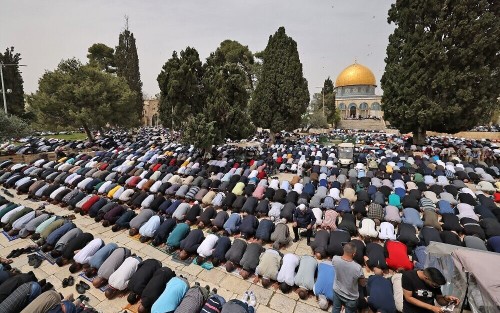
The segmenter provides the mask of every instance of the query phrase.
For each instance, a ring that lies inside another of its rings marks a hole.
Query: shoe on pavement
[[[256,297],[253,291],[250,291],[248,305],[254,307],[256,306]]]
[[[249,299],[249,292],[247,291],[246,290],[241,299],[242,302],[247,303]]]

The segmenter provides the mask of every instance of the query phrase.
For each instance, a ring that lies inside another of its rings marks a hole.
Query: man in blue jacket
[[[293,214],[293,229],[295,237],[293,241],[295,242],[299,241],[299,237],[298,228],[306,228],[305,235],[307,239],[307,244],[310,245],[310,238],[312,235],[312,228],[316,221],[316,219],[311,209],[306,207],[304,204],[300,204],[295,210]]]

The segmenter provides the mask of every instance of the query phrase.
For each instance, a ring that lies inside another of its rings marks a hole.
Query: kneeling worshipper
[[[330,261],[322,261],[318,263],[318,269],[317,278],[313,288],[313,293],[317,298],[319,307],[323,310],[327,310],[329,305],[329,301],[333,302],[333,286],[335,275],[335,269]]]
[[[256,267],[255,274],[262,277],[261,281],[264,288],[271,286],[272,282],[277,280],[277,276],[281,266],[282,256],[280,252],[276,250],[271,248],[272,249],[268,249],[260,255],[259,265]]]
[[[87,265],[95,253],[104,246],[104,242],[100,238],[96,238],[90,242],[76,254],[73,258],[73,264],[69,267],[70,273],[75,273],[81,270],[83,266]]]
[[[138,234],[141,227],[143,225],[153,216],[156,214],[153,210],[149,209],[142,209],[139,214],[132,219],[129,223],[130,228],[129,233],[130,236],[134,236]]]
[[[71,239],[63,249],[60,258],[58,258],[56,262],[58,266],[62,266],[69,263],[74,257],[76,251],[80,250],[86,246],[90,242],[95,238],[91,233],[83,233]]]
[[[185,278],[179,277],[172,277],[168,282],[165,288],[162,293],[159,297],[154,303],[151,308],[151,313],[171,313],[175,311],[181,302],[183,298],[187,292],[189,288],[189,284]]]
[[[298,287],[297,292],[302,300],[306,300],[308,296],[308,292],[314,288],[314,279],[316,270],[318,263],[316,259],[311,256],[305,255],[300,258],[300,262],[294,282]]]
[[[155,236],[156,233],[160,226],[163,221],[163,220],[160,216],[156,215],[154,215],[144,224],[143,224],[139,230],[140,237],[139,240],[140,242],[144,243],[148,241]]]
[[[126,259],[131,256],[131,251],[127,248],[122,247],[115,249],[99,268],[97,272],[97,277],[91,282],[95,288],[99,288],[106,285],[110,276],[116,271],[124,261]]]
[[[140,298],[145,288],[154,275],[162,266],[161,262],[155,259],[147,259],[139,264],[137,271],[133,274],[128,283],[128,289],[130,293],[127,298],[127,301],[131,304],[135,304]]]
[[[300,258],[296,255],[292,253],[288,253],[283,256],[282,260],[282,264],[277,276],[277,280],[280,284],[280,290],[284,293],[290,292],[295,283],[295,271],[300,262]]]
[[[88,264],[89,266],[85,271],[85,275],[90,278],[94,277],[101,266],[112,253],[112,252],[118,248],[118,245],[115,243],[108,243],[103,247],[96,252],[89,260]]]
[[[241,268],[243,269],[239,272],[243,279],[247,279],[254,272],[257,267],[259,263],[259,258],[264,249],[262,245],[256,242],[251,242],[247,247],[240,261]]]
[[[11,292],[7,298],[0,303],[0,312],[5,313],[16,313],[22,311],[27,305],[41,294],[42,288],[40,284],[36,281],[32,281],[24,283]]]
[[[277,250],[288,245],[292,240],[290,233],[289,227],[288,227],[286,219],[280,219],[274,226],[274,230],[271,234],[270,240],[273,242],[273,248]]]
[[[241,239],[235,239],[232,244],[228,251],[226,252],[225,256],[226,262],[225,267],[227,272],[231,272],[235,270],[235,266],[240,265],[240,262],[247,248],[247,242]]]
[[[177,224],[168,237],[166,243],[168,252],[172,252],[181,246],[180,245],[180,244],[183,239],[186,238],[190,231],[190,226],[185,223],[181,223]]]
[[[145,287],[140,297],[140,303],[138,308],[138,312],[141,313],[149,312],[152,306],[155,302],[160,296],[163,292],[167,284],[172,278],[176,276],[174,272],[170,268],[166,267],[162,267],[154,272],[153,277],[149,281]]]
[[[156,232],[154,237],[152,243],[154,246],[158,246],[165,243],[167,239],[167,238],[175,227],[176,225],[176,221],[172,218],[168,218],[163,220],[163,221]]]
[[[203,241],[204,239],[204,234],[202,230],[198,229],[193,229],[195,230],[190,231],[188,235],[182,240],[180,242],[180,248],[181,250],[179,254],[179,258],[182,260],[186,260],[191,254],[195,254],[196,253],[198,248]]]
[[[404,270],[412,270],[414,266],[412,262],[409,258],[407,253],[408,249],[405,244],[399,241],[392,241],[390,240],[385,242],[384,251],[386,256],[386,263],[389,268],[395,271],[400,272]]]
[[[36,275],[31,271],[27,273],[23,273],[16,275],[15,275],[9,278],[0,285],[0,303],[1,303],[15,290],[20,286],[25,283],[38,281]]]
[[[76,227],[74,227],[65,232],[62,236],[59,232],[58,229],[51,233],[47,238],[47,245],[44,244],[42,247],[42,251],[47,251],[52,250],[50,253],[52,257],[56,258],[61,256],[63,250],[70,241],[74,238],[84,233],[82,230]],[[65,227],[66,224],[61,227],[59,228]],[[58,240],[57,237],[61,237]],[[70,224],[66,226],[71,226]]]
[[[388,279],[383,277],[383,270],[376,268],[374,271],[375,275],[372,275],[368,278],[367,287],[368,300],[367,301],[370,308],[373,312],[378,312],[395,313],[397,312],[393,294],[393,286],[392,282]]]
[[[211,257],[214,251],[216,245],[219,238],[217,235],[213,234],[208,234],[202,242],[197,249],[196,253],[198,254],[196,261],[198,265],[201,265],[206,259]]]
[[[74,308],[74,304],[69,301],[64,301],[61,297],[60,293],[54,290],[49,290],[42,293],[32,301],[25,307],[21,313],[42,313],[53,312],[56,308],[56,306],[61,306],[66,304],[65,302],[69,303],[70,310],[66,309],[65,311],[55,311],[58,312],[62,312],[66,313],[70,312],[74,312],[76,311],[71,309]]]
[[[227,252],[231,247],[231,240],[226,236],[222,236],[220,237],[219,237],[214,247],[212,254],[212,263],[214,267],[219,266],[221,262],[222,263],[226,261],[226,260],[225,256]]]
[[[118,293],[127,289],[129,281],[133,274],[137,271],[138,267],[142,260],[139,256],[131,256],[124,260],[124,261],[117,270],[110,275],[108,282],[110,287],[105,291],[105,296],[110,300],[114,298]]]
[[[330,231],[321,229],[316,232],[314,239],[315,240],[311,242],[310,246],[313,251],[314,254],[318,260],[320,260],[326,257],[327,257],[327,249],[330,237]]]
[[[182,300],[176,309],[174,313],[185,313],[200,312],[200,311],[209,297],[210,293],[209,286],[204,287],[198,286],[195,282],[195,286],[191,287],[186,293],[182,299]]]

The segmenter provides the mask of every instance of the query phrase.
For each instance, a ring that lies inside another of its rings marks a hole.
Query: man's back
[[[358,287],[358,279],[363,277],[363,272],[361,266],[353,260],[349,261],[344,260],[341,256],[333,256],[332,263],[335,268],[335,274],[336,272],[334,287],[334,291],[340,295],[350,300],[357,300],[359,296]]]

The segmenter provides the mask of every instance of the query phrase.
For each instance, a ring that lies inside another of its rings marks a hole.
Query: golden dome
[[[374,75],[372,71],[367,67],[357,63],[354,63],[343,70],[337,78],[335,87],[340,87],[358,85],[365,85],[376,86],[376,80]]]

